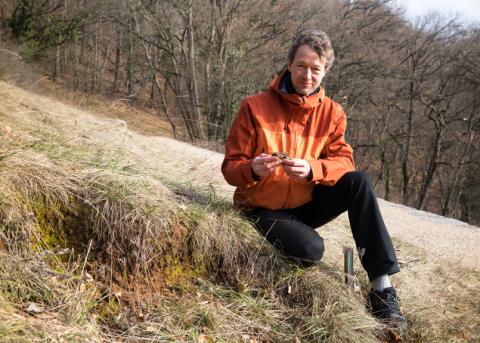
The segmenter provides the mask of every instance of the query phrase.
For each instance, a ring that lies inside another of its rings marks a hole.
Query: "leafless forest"
[[[413,24],[405,20],[402,11],[393,1],[289,0],[115,0],[0,0],[0,22],[3,40],[18,43],[20,53],[25,59],[48,66],[51,77],[78,91],[119,97],[151,106],[170,123],[174,135],[182,140],[223,142],[242,97],[266,89],[273,76],[285,67],[286,50],[295,34],[305,28],[316,28],[326,31],[332,40],[336,54],[336,63],[323,82],[328,95],[343,105],[349,119],[348,140],[354,149],[358,169],[369,171],[379,196],[392,201],[463,220],[478,225],[480,221],[480,153],[478,137],[480,132],[480,27],[463,26],[462,20],[428,16]]]

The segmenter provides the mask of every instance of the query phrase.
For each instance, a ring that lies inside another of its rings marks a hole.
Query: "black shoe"
[[[399,306],[395,288],[389,287],[385,288],[383,292],[378,291],[370,290],[368,294],[368,303],[371,313],[376,317],[382,321],[392,325],[399,329],[405,330],[408,325],[406,319],[401,312]]]

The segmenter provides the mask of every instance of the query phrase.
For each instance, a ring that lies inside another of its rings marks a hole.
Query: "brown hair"
[[[325,58],[326,62],[325,68],[327,72],[333,64],[335,57],[331,42],[329,38],[325,32],[318,30],[312,29],[303,31],[296,37],[288,51],[287,56],[288,63],[292,63],[294,59],[296,53],[299,47],[303,45],[307,45],[318,54],[320,58]]]

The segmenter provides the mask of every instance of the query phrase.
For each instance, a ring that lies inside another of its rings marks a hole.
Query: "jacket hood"
[[[273,92],[279,95],[288,102],[292,105],[298,106],[304,110],[308,110],[316,107],[320,105],[323,100],[325,96],[324,88],[320,85],[320,89],[317,93],[307,96],[303,96],[296,93],[292,94],[289,93],[285,90],[281,89],[282,81],[289,71],[286,68],[283,72],[273,79],[268,88]]]

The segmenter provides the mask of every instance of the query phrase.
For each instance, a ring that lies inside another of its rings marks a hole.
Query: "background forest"
[[[120,97],[132,103],[152,106],[161,118],[168,120],[174,137],[200,144],[211,141],[211,146],[222,146],[243,96],[265,90],[271,79],[285,67],[286,50],[296,33],[305,28],[316,28],[326,31],[332,40],[336,55],[336,62],[324,81],[327,95],[343,105],[348,117],[347,141],[354,147],[357,167],[371,175],[379,196],[392,201],[463,220],[476,225],[480,224],[480,153],[478,137],[480,129],[480,27],[464,26],[460,20],[429,16],[412,24],[406,20],[401,9],[393,1],[289,0],[216,0],[204,1],[182,0],[0,0],[1,39],[14,41],[22,47],[19,55],[48,67],[51,77],[78,91]]]

